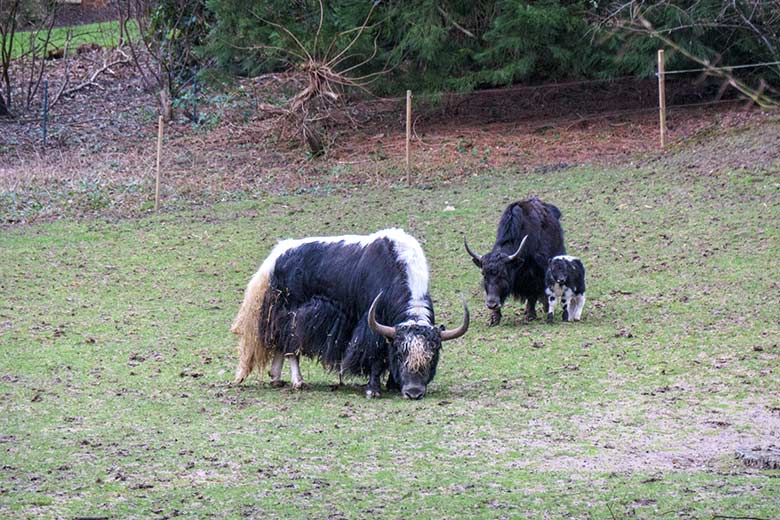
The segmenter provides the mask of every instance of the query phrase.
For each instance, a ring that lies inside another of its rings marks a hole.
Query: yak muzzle
[[[488,309],[494,310],[500,308],[501,304],[500,299],[496,298],[489,297],[485,299],[485,304]]]
[[[421,399],[425,396],[426,392],[426,386],[409,385],[405,385],[402,390],[402,394],[405,399],[417,400]]]

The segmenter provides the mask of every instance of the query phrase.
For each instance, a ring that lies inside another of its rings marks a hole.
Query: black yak
[[[240,336],[239,347],[240,360],[234,382],[241,383],[255,368],[261,371],[269,364],[272,385],[281,385],[281,373],[285,357],[290,360],[293,389],[303,385],[298,358],[302,355],[320,360],[326,368],[344,374],[368,377],[367,398],[380,396],[380,378],[388,370],[387,389],[399,389],[405,398],[421,399],[435,374],[442,342],[462,336],[469,327],[469,312],[464,300],[465,317],[461,326],[451,330],[443,330],[435,325],[432,302],[428,292],[429,273],[425,256],[418,242],[400,229],[386,229],[367,236],[352,235],[284,240],[275,247],[249,282],[242,304],[231,330]]]
[[[548,300],[548,306],[547,323],[553,323],[555,305],[560,300],[563,310],[562,317],[563,321],[579,321],[585,301],[585,267],[579,258],[567,255],[560,255],[550,259],[545,278],[546,292]]]
[[[565,254],[563,231],[560,223],[561,213],[558,208],[535,197],[512,203],[504,211],[499,221],[496,240],[491,252],[481,256],[473,252],[464,237],[464,244],[475,265],[481,269],[483,277],[482,284],[486,294],[485,303],[491,313],[489,325],[494,326],[500,322],[502,306],[509,295],[526,302],[525,316],[529,321],[536,318],[536,302],[541,299],[546,312],[548,307],[545,292],[544,278],[547,265],[550,258],[557,255]]]

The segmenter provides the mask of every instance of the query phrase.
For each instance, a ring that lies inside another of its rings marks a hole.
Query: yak
[[[554,319],[554,312],[556,304],[560,299],[563,308],[562,317],[563,321],[580,321],[585,301],[585,266],[579,258],[568,255],[560,255],[550,259],[545,278],[546,292],[548,300],[547,322],[552,323]]]
[[[489,326],[499,325],[501,318],[501,308],[509,295],[526,303],[525,316],[528,321],[536,318],[536,301],[542,300],[545,312],[549,309],[545,291],[545,273],[549,259],[555,256],[565,254],[564,235],[560,222],[562,214],[558,208],[535,197],[508,204],[499,221],[495,243],[492,250],[484,255],[478,255],[469,246],[464,235],[464,246],[476,266],[482,270],[482,285],[485,291],[485,305],[491,312]]]
[[[386,384],[387,390],[399,390],[405,399],[421,399],[436,373],[442,342],[457,338],[468,332],[470,312],[464,299],[464,318],[461,326],[448,330],[435,326],[432,301],[428,291],[429,273],[426,259],[418,241],[400,229],[390,228],[367,235],[351,235],[283,240],[276,245],[249,282],[240,309],[231,329],[239,338],[239,360],[234,383],[242,383],[255,368],[261,373],[270,362],[269,373],[273,387],[282,385],[281,374],[285,358],[290,360],[292,387],[299,390],[303,384],[298,361],[301,355],[319,360],[327,370],[338,371],[340,380],[342,375],[367,376],[366,397],[380,397],[380,382],[385,372],[389,372]]]

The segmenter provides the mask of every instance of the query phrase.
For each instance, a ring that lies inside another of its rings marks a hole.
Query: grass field
[[[734,457],[735,448],[780,444],[780,325],[777,319],[780,183],[778,169],[734,170],[706,174],[660,167],[576,168],[538,176],[498,173],[431,190],[358,188],[224,204],[202,212],[182,212],[138,220],[61,222],[4,230],[0,242],[0,518],[170,518],[180,516],[230,518],[649,518],[780,517],[780,471],[749,469]],[[459,293],[465,293],[473,312],[472,328],[464,338],[445,344],[437,376],[423,401],[410,402],[388,393],[378,400],[366,401],[361,380],[333,392],[337,377],[304,360],[305,391],[270,388],[267,376],[239,387],[228,386],[236,363],[235,340],[228,330],[249,277],[279,237],[366,231],[398,225],[420,238],[429,260],[437,319],[450,327],[460,319]],[[557,204],[563,211],[569,253],[581,256],[589,270],[588,298],[582,323],[523,323],[521,305],[509,304],[500,327],[488,329],[478,287],[479,275],[462,248],[462,233],[482,253],[492,244],[496,222],[504,204],[532,193]]]
[[[66,27],[57,27],[52,29],[51,35],[46,49],[42,48],[46,42],[46,31],[28,32],[22,32],[16,33],[12,50],[12,58],[15,59],[28,54],[33,45],[37,46],[37,51],[40,56],[49,50],[64,49],[69,37],[70,39],[70,48],[73,52],[80,44],[95,43],[103,47],[116,47],[119,40],[120,27],[118,21],[110,21]],[[130,38],[138,38],[138,25],[132,22],[127,25]]]

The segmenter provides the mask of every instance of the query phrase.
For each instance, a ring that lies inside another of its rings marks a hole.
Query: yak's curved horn
[[[528,237],[528,235],[526,235],[522,240],[520,245],[515,253],[508,257],[508,261],[512,261],[519,256],[523,249],[525,244]]]
[[[395,327],[388,326],[378,323],[375,316],[377,302],[378,302],[382,295],[383,291],[380,291],[371,304],[368,315],[368,325],[373,331],[387,338],[392,339],[396,336],[396,331]]]
[[[465,248],[468,253],[474,260],[476,262],[481,265],[482,261],[482,256],[475,253],[469,246],[466,239],[465,234],[464,237],[464,244]]]
[[[464,319],[462,324],[458,328],[447,330],[441,331],[441,337],[442,341],[446,341],[458,338],[466,333],[469,327],[470,318],[470,314],[468,308],[465,298],[462,297],[462,300],[464,308]]]

